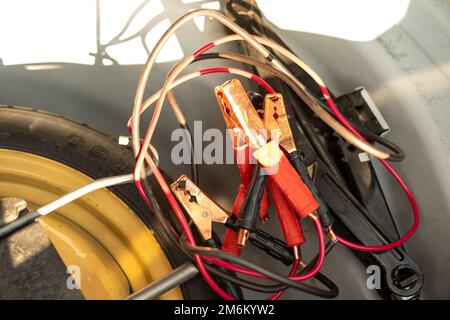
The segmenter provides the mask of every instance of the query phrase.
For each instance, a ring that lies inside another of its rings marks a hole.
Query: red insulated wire
[[[270,94],[274,94],[275,92],[273,88],[266,82],[261,78],[253,74],[250,79],[254,81],[262,87]]]
[[[289,277],[295,276],[296,272],[297,273],[299,265],[300,265],[300,261],[301,260],[298,259],[294,260],[291,270],[289,274]],[[276,300],[282,296],[286,290],[280,290],[280,291],[269,297],[267,300]]]
[[[164,179],[164,178],[159,170],[151,159],[149,164],[151,169],[155,177],[162,188],[164,193],[176,215],[181,225],[183,230],[186,234],[187,240],[191,245],[196,245],[194,237],[190,229],[189,225],[176,200],[171,192],[169,187]],[[229,300],[235,300],[235,298],[226,293],[212,278],[209,274],[205,267],[201,257],[198,255],[194,255],[194,258],[200,273],[211,288],[219,295],[224,299]],[[135,182],[138,190],[140,194],[144,199],[147,204],[150,204],[148,199],[142,187],[141,181],[139,180]]]
[[[378,252],[390,250],[399,246],[406,242],[418,229],[420,222],[420,214],[417,202],[412,192],[406,183],[391,165],[385,159],[378,159],[394,178],[403,190],[409,201],[412,207],[414,220],[413,225],[410,230],[399,239],[386,245],[374,246],[368,246],[352,242],[336,235],[336,239],[343,244],[352,249],[361,251]],[[334,115],[345,127],[362,140],[367,141],[346,119],[339,110],[334,103],[327,88],[319,84],[318,84],[326,100]]]
[[[196,58],[202,54],[210,49],[215,47],[215,43],[213,42],[209,42],[193,53],[193,57]]]
[[[308,272],[304,274],[292,277],[291,278],[292,280],[301,281],[308,279],[314,276],[319,272],[322,267],[324,263],[326,253],[325,244],[325,239],[324,234],[320,231],[322,230],[322,226],[319,219],[312,219],[312,220],[316,229],[318,237],[319,254],[318,255],[317,261],[313,269],[312,269]]]
[[[200,75],[204,75],[212,73],[230,73],[235,74],[237,73],[232,71],[234,70],[238,72],[238,74],[239,74],[253,81],[259,85],[266,91],[270,94],[274,94],[275,92],[274,90],[268,83],[258,76],[247,71],[242,69],[237,68],[221,67],[211,67],[213,68],[208,68],[199,70]]]

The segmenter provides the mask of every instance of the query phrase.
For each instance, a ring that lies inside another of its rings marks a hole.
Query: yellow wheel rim
[[[106,188],[89,194],[63,207],[56,212],[39,219],[58,253],[67,266],[77,266],[79,270],[79,285],[85,299],[122,299],[171,271],[172,269],[167,257],[152,233],[128,206],[120,199]],[[0,149],[0,197],[16,197],[26,200],[29,208],[37,208],[55,199],[60,196],[92,181],[90,177],[61,163],[39,156],[23,152],[4,149]],[[182,299],[181,290],[177,287],[162,295],[160,299]]]

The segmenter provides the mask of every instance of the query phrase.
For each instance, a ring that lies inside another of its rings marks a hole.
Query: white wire
[[[91,183],[77,189],[63,196],[36,210],[41,216],[46,215],[52,212],[85,195],[96,190],[117,185],[133,182],[134,181],[133,174],[123,174],[125,175],[114,176],[100,179],[96,180]]]

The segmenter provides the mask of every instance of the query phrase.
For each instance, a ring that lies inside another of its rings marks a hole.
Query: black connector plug
[[[270,235],[262,230],[257,229],[250,232],[248,241],[249,240],[253,245],[262,250],[270,256],[280,261],[287,266],[291,265],[294,260],[294,256],[291,248],[287,247],[285,243],[281,240]],[[232,214],[228,219],[225,224],[226,227],[231,228],[236,231],[240,230],[236,223],[236,217]]]
[[[249,241],[255,246],[266,252],[270,256],[280,261],[287,266],[291,265],[294,260],[294,256],[291,248],[287,247],[283,241],[272,236],[265,232],[261,230],[256,230],[255,232],[251,232],[249,237]]]

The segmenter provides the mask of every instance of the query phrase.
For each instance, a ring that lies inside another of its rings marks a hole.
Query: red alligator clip
[[[294,247],[299,246],[305,243],[305,238],[302,230],[301,225],[294,211],[284,196],[282,192],[272,179],[268,179],[269,186],[272,198],[284,237],[286,245],[289,247]]]

